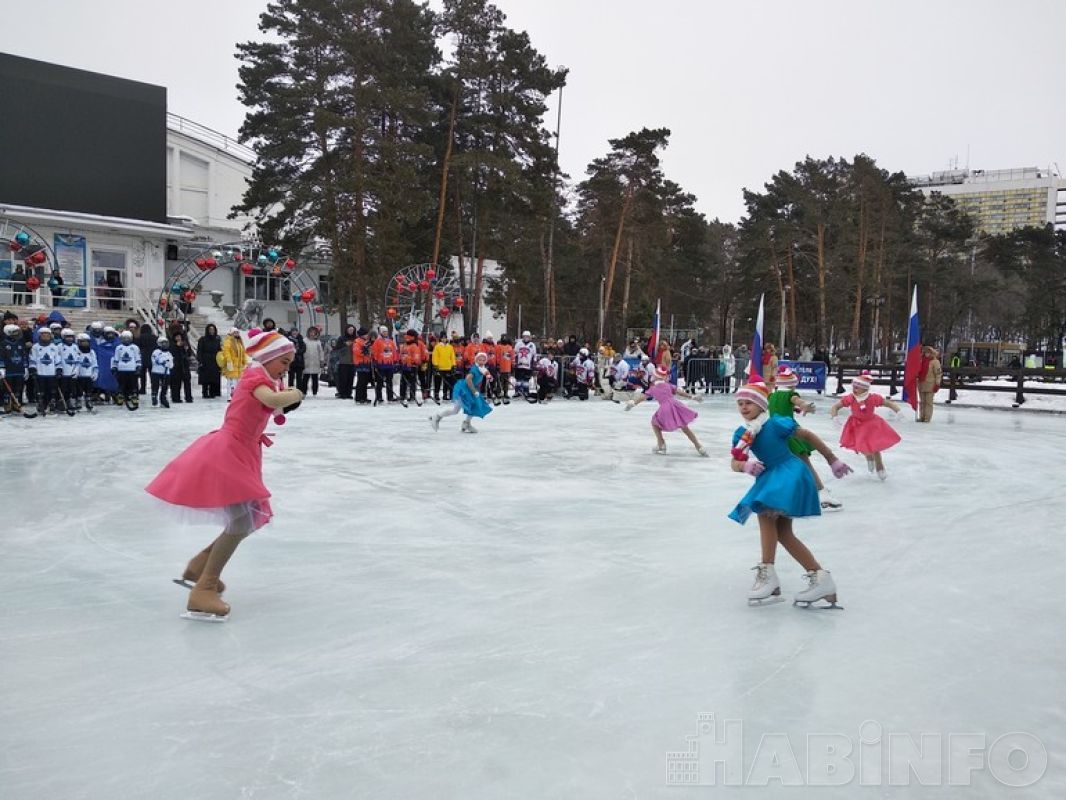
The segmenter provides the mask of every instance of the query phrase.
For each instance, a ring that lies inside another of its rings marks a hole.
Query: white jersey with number
[[[524,369],[532,369],[537,357],[537,352],[536,345],[532,342],[526,342],[520,339],[514,346],[514,367]]]

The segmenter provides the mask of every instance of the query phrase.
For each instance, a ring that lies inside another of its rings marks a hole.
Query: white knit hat
[[[872,377],[869,371],[864,371],[859,375],[852,379],[852,384],[853,388],[865,391],[869,389],[872,384]]]

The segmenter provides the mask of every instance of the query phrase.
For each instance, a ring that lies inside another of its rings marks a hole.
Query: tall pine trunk
[[[624,202],[619,219],[609,264],[608,263],[604,294],[603,307],[604,329],[609,330],[609,310],[617,262],[625,224],[633,197],[634,190],[632,183],[627,189]]]
[[[819,344],[825,343],[826,338],[826,271],[827,273],[825,254],[826,224],[820,221],[817,226],[817,262],[819,291],[818,302],[817,332]],[[751,355],[755,357],[756,353]]]

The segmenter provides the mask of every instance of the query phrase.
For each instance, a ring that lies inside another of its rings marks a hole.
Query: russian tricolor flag
[[[657,306],[653,322],[651,335],[648,342],[648,355],[654,365],[659,366],[657,359],[657,350],[660,338],[661,304],[661,299],[657,301]]]
[[[902,397],[903,401],[909,403],[913,409],[917,410],[918,402],[917,380],[921,364],[921,342],[917,300],[917,284],[913,292],[907,338],[907,344]]]
[[[755,330],[748,368],[748,378],[749,382],[763,382],[762,367],[763,334],[764,312],[764,299],[765,295],[761,295]]]

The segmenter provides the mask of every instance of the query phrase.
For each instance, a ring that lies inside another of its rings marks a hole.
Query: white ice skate
[[[709,457],[709,452],[703,447],[701,446],[696,448],[698,455],[702,457]]]
[[[759,564],[752,568],[757,573],[754,585],[748,595],[748,606],[768,605],[783,602],[779,581],[773,564]]]
[[[432,428],[435,432],[439,430],[439,426],[441,419],[440,414],[435,414],[437,415],[432,415],[428,418]]]
[[[665,444],[659,445],[653,448],[653,454],[662,455],[666,455],[667,451],[666,445]]]
[[[837,605],[837,589],[830,573],[824,569],[805,573],[804,579],[808,581],[808,588],[800,592],[795,596],[794,605],[806,608],[843,610],[841,606]],[[819,601],[825,601],[828,605],[813,605]]]
[[[819,493],[820,506],[823,512],[834,512],[843,510],[843,504],[832,495],[831,491],[827,488],[823,488]]]
[[[464,420],[462,424],[461,431],[465,433],[475,434],[479,432],[472,425],[468,420]]]
[[[884,481],[887,479],[887,472],[883,469],[876,470],[876,474],[879,480]]]

